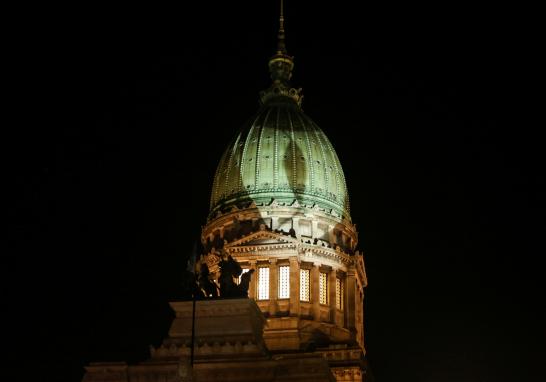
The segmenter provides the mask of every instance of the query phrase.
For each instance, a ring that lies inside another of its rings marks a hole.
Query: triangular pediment
[[[264,230],[262,231],[254,232],[242,238],[230,243],[225,246],[226,249],[229,248],[239,247],[267,245],[279,245],[288,244],[288,245],[297,243],[296,239],[288,235]]]

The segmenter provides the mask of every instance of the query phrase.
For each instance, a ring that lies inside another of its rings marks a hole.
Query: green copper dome
[[[339,219],[344,218],[350,220],[347,188],[342,168],[333,146],[323,132],[301,109],[302,96],[301,89],[291,88],[290,81],[294,64],[293,58],[287,54],[284,39],[283,19],[281,15],[278,49],[275,55],[270,59],[268,64],[272,82],[270,88],[260,93],[262,106],[256,114],[240,131],[228,146],[223,154],[215,175],[211,197],[210,216],[236,206],[244,208],[254,202],[256,206],[267,206],[275,200],[279,205],[314,208],[330,214]]]
[[[253,201],[258,205],[262,203],[269,204],[273,199],[291,204],[297,201],[299,205],[310,207],[317,205],[341,217],[349,218],[349,206],[347,188],[342,168],[333,146],[324,133],[300,108],[290,97],[278,97],[268,101],[236,136],[226,149],[221,159],[214,178],[211,200],[211,213],[220,208],[246,201]]]

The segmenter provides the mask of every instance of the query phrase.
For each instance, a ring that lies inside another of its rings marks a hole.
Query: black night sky
[[[366,338],[369,361],[377,382],[543,381],[546,338],[543,284],[546,278],[539,260],[545,255],[545,212],[544,141],[538,137],[545,124],[527,118],[538,105],[530,90],[534,77],[532,52],[522,42],[521,25],[516,26],[510,12],[455,3],[388,5],[348,2],[286,1],[287,49],[295,58],[294,85],[304,87],[304,110],[328,135],[339,155],[348,183],[353,221],[357,223],[369,280],[365,302]],[[10,197],[7,201],[10,251],[3,258],[8,304],[5,309],[13,344],[5,351],[41,374],[35,381],[81,381],[84,364],[95,361],[139,361],[146,358],[149,344],[159,345],[172,319],[167,302],[176,298],[186,260],[205,221],[214,171],[226,143],[258,106],[258,92],[268,86],[267,60],[275,50],[277,2],[269,1],[180,4],[175,10],[157,5],[135,6],[89,5],[52,10],[16,58],[18,91],[23,107],[6,138]]]

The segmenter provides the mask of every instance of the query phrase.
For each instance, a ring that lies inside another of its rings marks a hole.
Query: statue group
[[[199,273],[189,282],[194,284],[194,294],[199,298],[247,298],[251,279],[254,272],[252,269],[243,273],[243,270],[239,264],[231,255],[226,255],[219,263],[220,274],[217,281],[213,279],[208,267],[206,263],[201,263]]]

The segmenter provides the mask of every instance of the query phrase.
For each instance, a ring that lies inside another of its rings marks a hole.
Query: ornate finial
[[[292,70],[294,66],[293,57],[288,55],[285,44],[284,13],[284,4],[283,0],[280,0],[280,9],[279,26],[277,52],[269,61],[269,69],[273,83],[269,89],[261,92],[260,96],[262,103],[263,103],[272,98],[277,98],[281,96],[292,98],[300,107],[303,96],[300,89],[291,88],[289,81],[292,75]]]

